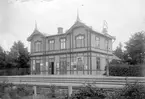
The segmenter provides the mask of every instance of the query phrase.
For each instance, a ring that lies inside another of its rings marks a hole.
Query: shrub
[[[112,76],[136,76],[140,77],[141,76],[145,76],[143,73],[144,70],[145,72],[145,68],[144,65],[134,65],[120,64],[112,64],[114,65],[110,64],[109,67],[109,75]]]
[[[102,89],[101,89],[89,84],[88,84],[84,87],[80,88],[77,92],[77,93],[72,94],[72,95],[71,99],[105,99],[106,95],[106,91],[105,91]]]
[[[145,86],[141,84],[137,83],[133,83],[135,84],[128,84],[123,88],[119,91],[114,92],[114,94],[110,95],[111,97],[107,99],[145,99]]]
[[[55,98],[56,97],[56,93],[57,87],[54,85],[50,85],[49,89],[50,87],[50,93],[49,91],[48,96],[52,97],[50,98]]]
[[[5,99],[21,99],[21,97],[26,96],[28,96],[32,94],[33,92],[32,88],[31,88],[26,85],[17,85],[14,89],[14,85],[12,84],[8,84],[10,83],[2,82],[4,83],[0,83],[0,98]]]
[[[16,89],[17,90],[17,94],[22,97],[24,96],[28,96],[33,94],[33,89],[27,85],[18,85]]]

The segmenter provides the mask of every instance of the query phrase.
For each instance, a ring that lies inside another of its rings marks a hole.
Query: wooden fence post
[[[68,96],[70,97],[72,94],[72,86],[70,84],[68,87]]]
[[[37,86],[33,86],[33,92],[34,90],[33,99],[35,99],[37,96]]]

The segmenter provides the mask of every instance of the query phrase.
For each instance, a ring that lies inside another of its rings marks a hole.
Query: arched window
[[[84,36],[82,35],[80,35],[76,37],[76,47],[79,48],[80,47],[84,47],[85,46],[84,41]]]
[[[41,41],[36,41],[35,44],[35,52],[40,52],[41,50]]]

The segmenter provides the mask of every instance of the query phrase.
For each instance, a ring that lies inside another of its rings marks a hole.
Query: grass
[[[28,96],[21,98],[24,99],[61,99],[59,98],[48,98],[47,96],[41,95],[36,95],[38,96],[34,98],[34,96]]]
[[[36,95],[38,96],[34,98],[34,96],[28,96],[21,98],[24,99],[47,99],[49,98],[43,95]]]

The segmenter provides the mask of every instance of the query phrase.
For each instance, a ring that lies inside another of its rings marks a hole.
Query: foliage
[[[5,75],[3,74],[8,75],[29,75],[30,73],[30,68],[10,68],[6,69],[1,69],[0,71],[0,75]]]
[[[33,91],[31,87],[27,85],[18,85],[16,89],[18,95],[22,97],[24,96],[28,96],[33,94]]]
[[[49,96],[50,94],[51,96],[49,97],[54,98],[56,97],[56,93],[57,87],[55,85],[50,85],[49,89],[50,88]]]
[[[119,46],[117,46],[116,50],[113,52],[116,56],[123,60],[123,56],[122,45],[120,41]]]
[[[8,74],[12,75],[16,74],[14,71],[13,73],[9,70],[12,69],[15,71],[15,69],[24,68],[30,68],[30,62],[29,64],[30,57],[29,53],[27,49],[28,48],[25,48],[23,43],[20,41],[16,42],[15,41],[13,45],[10,50],[10,51],[5,52],[1,46],[0,49],[0,68],[2,71],[0,71],[0,75],[10,75]],[[3,70],[5,72],[2,72]],[[27,74],[29,74],[28,72]]]
[[[0,45],[0,69],[3,69],[6,64],[5,63],[6,54],[2,47]]]
[[[78,92],[73,94],[71,98],[72,99],[105,99],[106,95],[106,92],[102,89],[98,88],[93,85],[87,84],[86,86],[79,89]]]
[[[140,64],[144,62],[145,54],[145,32],[143,31],[139,32],[138,32],[131,36],[131,37],[127,43],[126,41],[126,47],[125,45],[126,51],[127,53],[125,54],[129,57],[127,58],[130,58],[130,64]]]
[[[15,86],[12,84],[8,84],[10,83],[2,82],[4,83],[0,83],[0,98],[5,99],[21,99],[21,97],[28,96],[33,94],[33,92],[32,88],[27,85],[19,85]]]
[[[114,92],[114,93],[113,95],[112,93],[108,99],[145,99],[145,85],[139,84],[140,83],[136,83],[132,84],[125,84],[127,85],[123,88],[119,90]]]
[[[144,73],[145,69],[144,65],[135,65],[121,64],[115,64],[113,65],[109,65],[109,75],[112,76],[140,76],[138,77],[142,76],[145,76]]]
[[[19,67],[24,68],[29,67],[28,64],[29,60],[30,56],[29,58],[29,52],[28,54],[27,48],[25,48],[23,43],[20,41],[16,42],[14,42],[14,44],[11,48],[11,50],[9,54],[11,57],[13,62],[15,63],[16,67],[21,68]]]

